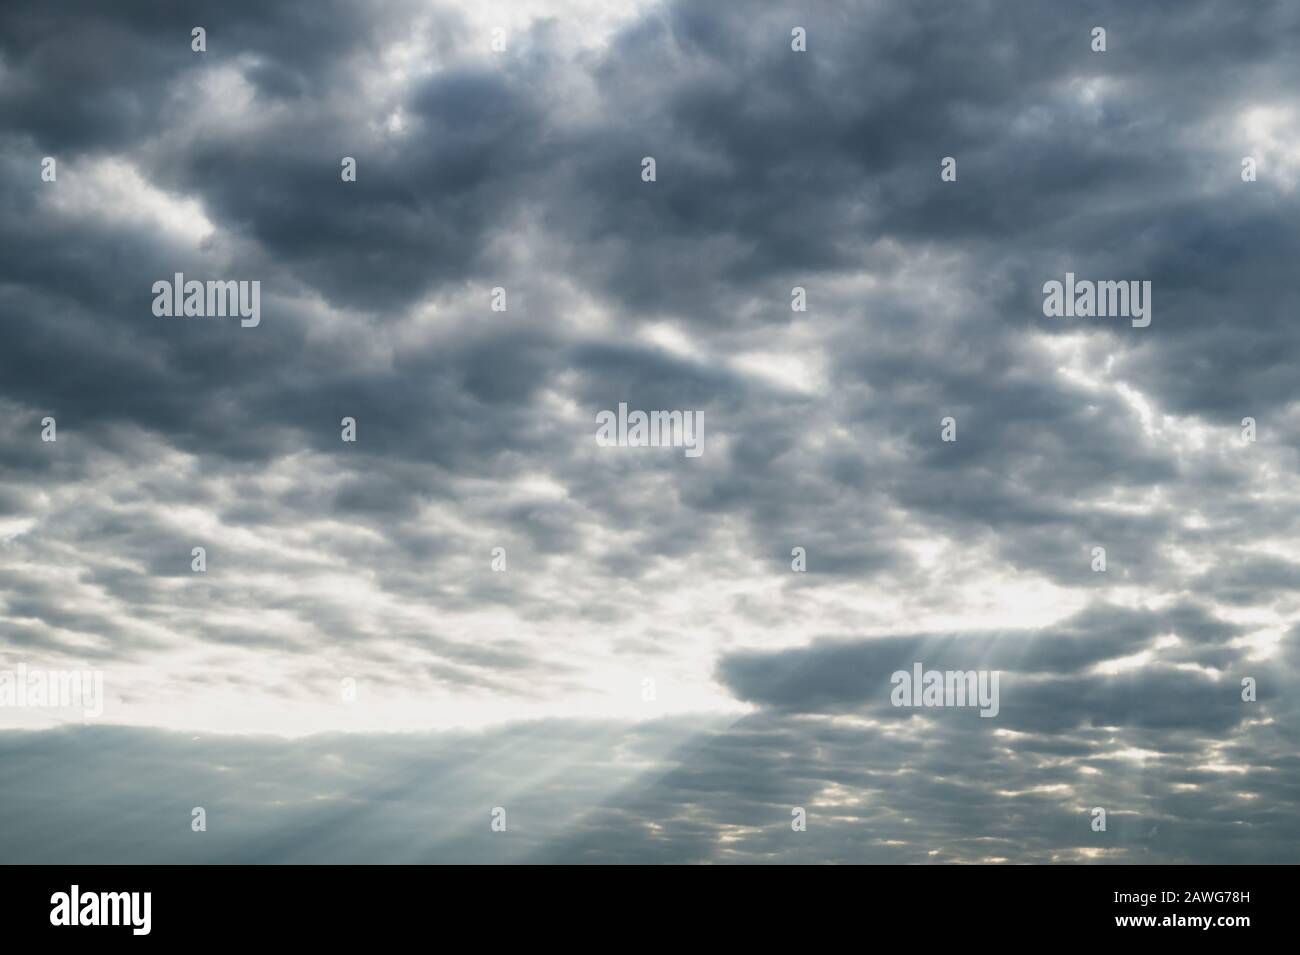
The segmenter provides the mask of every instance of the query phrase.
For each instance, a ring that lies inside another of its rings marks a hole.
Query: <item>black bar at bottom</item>
[[[191,942],[286,941],[294,944],[368,942],[434,928],[464,930],[484,939],[527,931],[539,943],[548,935],[606,937],[613,920],[632,936],[687,932],[694,938],[768,931],[764,926],[817,933],[850,923],[863,940],[890,930],[932,932],[971,928],[969,939],[1039,939],[1046,930],[1066,939],[1097,936],[1185,942],[1193,937],[1224,944],[1286,931],[1295,872],[1291,866],[1202,866],[874,867],[846,878],[829,873],[654,873],[602,872],[597,879],[578,868],[542,873],[535,867],[506,872],[477,867],[326,866],[9,866],[0,916],[8,942],[31,938],[47,941]]]

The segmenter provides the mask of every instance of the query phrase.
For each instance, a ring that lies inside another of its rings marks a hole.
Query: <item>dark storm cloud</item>
[[[1015,729],[1043,729],[1046,725],[1077,718],[1105,726],[1114,707],[1131,707],[1160,721],[1160,699],[1184,701],[1186,726],[1196,726],[1200,716],[1218,722],[1229,712],[1238,720],[1248,718],[1231,683],[1222,693],[1211,689],[1216,681],[1196,670],[1149,667],[1104,678],[1089,672],[1099,664],[1150,651],[1160,663],[1192,664],[1234,672],[1243,666],[1240,653],[1225,646],[1239,631],[1214,619],[1202,608],[1190,604],[1163,612],[1138,612],[1100,604],[1043,631],[885,636],[862,640],[820,640],[808,646],[781,652],[735,652],[720,663],[720,679],[741,699],[797,712],[877,710],[876,716],[898,713],[889,702],[892,674],[921,662],[927,670],[1003,670],[1005,720]],[[1158,637],[1177,636],[1178,645],[1160,647]],[[1153,703],[1144,709],[1135,705],[1144,695]],[[1034,716],[1028,720],[1016,702],[1021,701]],[[1225,706],[1209,705],[1220,698]]]
[[[417,6],[400,2],[379,2],[363,10],[344,3],[269,8],[249,0],[200,0],[181,8],[161,0],[135,0],[108,10],[91,0],[75,0],[52,10],[40,3],[19,1],[7,5],[0,19],[0,50],[15,81],[7,84],[4,95],[11,123],[53,149],[122,148],[158,133],[158,122],[176,81],[195,66],[189,40],[192,28],[202,25],[212,38],[208,54],[218,60],[244,53],[259,60],[250,75],[262,92],[275,99],[310,85],[316,94],[329,93],[316,84],[330,75],[327,67],[351,55],[370,53],[381,40],[402,36]],[[464,29],[450,16],[444,21],[449,33]],[[56,111],[45,107],[53,101],[64,107]]]

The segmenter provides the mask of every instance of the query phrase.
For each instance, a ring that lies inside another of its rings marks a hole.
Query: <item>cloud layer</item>
[[[1290,3],[941,3],[728,4],[370,3],[45,4],[15,0],[0,10],[0,317],[0,665],[104,671],[107,726],[69,726],[65,711],[0,707],[0,810],[30,823],[0,837],[0,857],[21,861],[975,861],[1294,861],[1300,548],[1297,258],[1300,254],[1300,12]],[[1003,671],[1000,716],[890,706],[889,673],[912,665]],[[1043,317],[1041,285],[1065,275],[1153,282],[1153,323]],[[154,317],[152,283],[174,276],[261,281],[262,323]],[[706,453],[597,446],[595,414],[619,406],[702,411]],[[516,819],[505,844],[486,828],[496,805]],[[196,805],[213,809],[209,833],[188,831]],[[793,806],[809,810],[808,832],[790,831]],[[1108,831],[1088,827],[1093,806],[1108,808]],[[191,572],[192,547],[207,549],[207,573]],[[957,182],[940,181],[941,158],[957,159]],[[357,182],[340,181],[342,157],[357,159]],[[342,417],[357,420],[358,441],[340,441]],[[190,50],[193,26],[207,29],[207,52]],[[807,29],[807,53],[791,51],[793,27]]]

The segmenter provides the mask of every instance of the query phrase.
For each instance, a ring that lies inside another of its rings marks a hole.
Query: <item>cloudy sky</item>
[[[0,705],[0,860],[15,862],[1295,862],[1300,854],[1300,476],[1300,104],[1300,8],[1292,2],[1005,2],[594,0],[83,2],[7,1],[0,15],[0,667],[102,672],[104,709]],[[919,661],[928,668],[1000,671],[1000,712],[892,706],[890,673]],[[1042,284],[1065,277],[1152,282],[1152,320],[1044,317]],[[151,286],[175,275],[261,283],[261,320],[156,317]],[[701,412],[705,452],[598,445],[595,415],[619,406]]]

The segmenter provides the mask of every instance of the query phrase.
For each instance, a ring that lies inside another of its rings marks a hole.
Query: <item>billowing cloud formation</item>
[[[174,859],[956,860],[1293,861],[1297,840],[1294,683],[1300,596],[1296,293],[1300,14],[1290,3],[1007,4],[871,3],[782,4],[384,3],[49,5],[18,0],[0,10],[0,206],[7,224],[0,264],[0,665],[103,670],[108,727],[50,729],[66,712],[0,707],[5,773],[0,805],[34,821],[3,854],[36,861],[132,856],[126,835]],[[1003,672],[999,716],[893,708],[888,675],[913,664]],[[1043,317],[1041,287],[1066,275],[1152,282],[1153,323]],[[262,323],[154,316],[151,288],[175,275],[261,282]],[[597,446],[594,416],[618,406],[703,412],[706,453]],[[147,786],[190,805],[223,804],[239,828],[200,843],[109,824]],[[536,781],[517,800],[533,828],[507,846],[467,836],[497,801],[497,778]],[[80,771],[104,780],[102,804],[33,800],[29,786],[68,791]],[[100,836],[56,850],[57,820],[98,814]],[[481,753],[442,800],[424,791],[466,752]],[[394,835],[391,801],[430,836],[427,846]],[[1090,807],[1108,807],[1108,832],[1088,828]],[[553,780],[528,760],[583,770]],[[791,807],[809,809],[808,832],[790,831]],[[207,52],[190,50],[193,26],[207,29]],[[941,158],[956,158],[957,181],[940,181]],[[193,547],[207,549],[207,573],[190,570]],[[358,441],[339,440],[343,417],[356,419]]]

